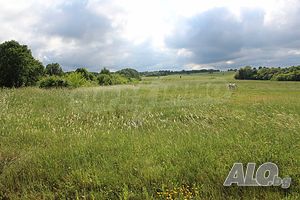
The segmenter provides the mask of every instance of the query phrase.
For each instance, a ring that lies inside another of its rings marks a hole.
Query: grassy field
[[[139,84],[120,86],[45,90],[37,88],[7,89],[0,89],[0,199],[155,199],[296,199],[300,199],[300,82],[252,81],[234,81],[232,73],[218,73],[211,75],[207,74],[184,76],[174,76],[146,78]],[[291,176],[293,182],[288,190],[277,187],[223,187],[223,183],[234,162],[255,162],[259,164],[272,161],[278,165],[281,177]],[[226,88],[229,82],[237,83],[238,89],[231,91]]]

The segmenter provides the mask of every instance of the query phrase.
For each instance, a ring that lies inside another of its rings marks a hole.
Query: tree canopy
[[[94,75],[91,73],[85,68],[77,68],[75,72],[80,73],[81,73],[83,77],[87,80],[91,80],[92,81],[96,79]]]
[[[109,75],[110,73],[110,71],[108,69],[104,68],[100,71],[100,74],[105,74]]]
[[[127,78],[133,78],[139,80],[141,80],[139,73],[137,70],[130,68],[124,68],[126,69],[122,69],[116,72],[117,73],[123,75]]]
[[[53,63],[49,64],[46,66],[45,73],[48,75],[52,76],[54,75],[59,76],[63,75],[63,71],[59,64],[57,63]]]
[[[281,67],[276,68],[272,67],[273,68],[259,67],[258,69],[250,67],[249,65],[238,70],[235,75],[235,79],[250,80],[267,80],[288,81],[300,81],[300,66],[293,66],[285,68],[279,68]]]
[[[8,41],[0,44],[0,87],[17,87],[34,85],[38,81],[39,77],[43,75],[44,71],[44,68],[41,62],[40,62],[33,57],[30,49],[25,45],[20,45],[17,41],[11,40],[13,41]]]

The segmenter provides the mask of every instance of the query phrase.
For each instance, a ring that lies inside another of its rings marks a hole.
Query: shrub
[[[108,69],[104,68],[105,69],[102,69],[98,77],[97,76],[98,84],[101,85],[111,85],[126,84],[132,82],[136,82],[140,80],[142,80],[141,79],[138,72],[136,70],[128,68],[127,69],[123,69],[114,73],[111,73]]]
[[[126,77],[119,74],[111,74],[112,84],[114,85],[121,84],[125,84],[131,82],[131,79]]]
[[[92,73],[88,72],[89,71],[85,68],[79,68],[74,72],[81,73],[84,78],[88,81],[94,81],[96,78]]]
[[[100,74],[98,77],[98,81],[99,85],[112,85],[112,80],[110,75],[106,74]]]
[[[71,72],[73,73],[69,73],[66,77],[67,82],[68,81],[70,87],[76,88],[79,87],[84,86],[88,84],[88,81],[83,77],[82,73],[75,72]]]
[[[131,81],[127,78],[119,74],[100,74],[98,77],[98,81],[99,85],[107,86],[108,85],[112,85],[125,84]]]
[[[54,88],[63,87],[68,87],[69,85],[68,81],[66,80],[61,77],[53,76],[48,76],[50,77],[46,77],[39,81],[39,87],[42,88],[49,88],[56,87]]]

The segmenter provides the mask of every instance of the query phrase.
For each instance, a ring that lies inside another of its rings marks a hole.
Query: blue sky
[[[216,68],[221,69],[234,68],[246,65],[263,66],[287,66],[300,64],[300,22],[299,18],[300,8],[300,0],[246,0],[242,1],[236,0],[221,1],[217,0],[206,1],[196,0],[93,0],[0,0],[0,42],[14,39],[29,46],[36,57],[45,64],[56,62],[60,63],[65,70],[72,70],[78,67],[86,67],[91,71],[98,71],[104,67],[114,70],[126,67],[132,67],[142,71],[149,70],[170,69],[174,70],[189,69]]]

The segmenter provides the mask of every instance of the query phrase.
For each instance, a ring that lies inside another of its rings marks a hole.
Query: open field
[[[80,88],[72,90],[64,89],[43,90],[38,88],[4,89],[0,90],[0,199],[76,199],[166,199],[168,195],[181,199],[192,197],[198,199],[300,199],[300,82],[250,81],[234,81],[232,73],[218,73],[186,76],[174,76],[146,78],[139,84],[107,87]],[[266,162],[275,162],[279,167],[281,177],[290,176],[293,182],[288,190],[277,187],[223,187],[223,183],[234,162],[255,162],[259,164]],[[230,92],[225,86],[230,82],[237,83],[238,89]]]

